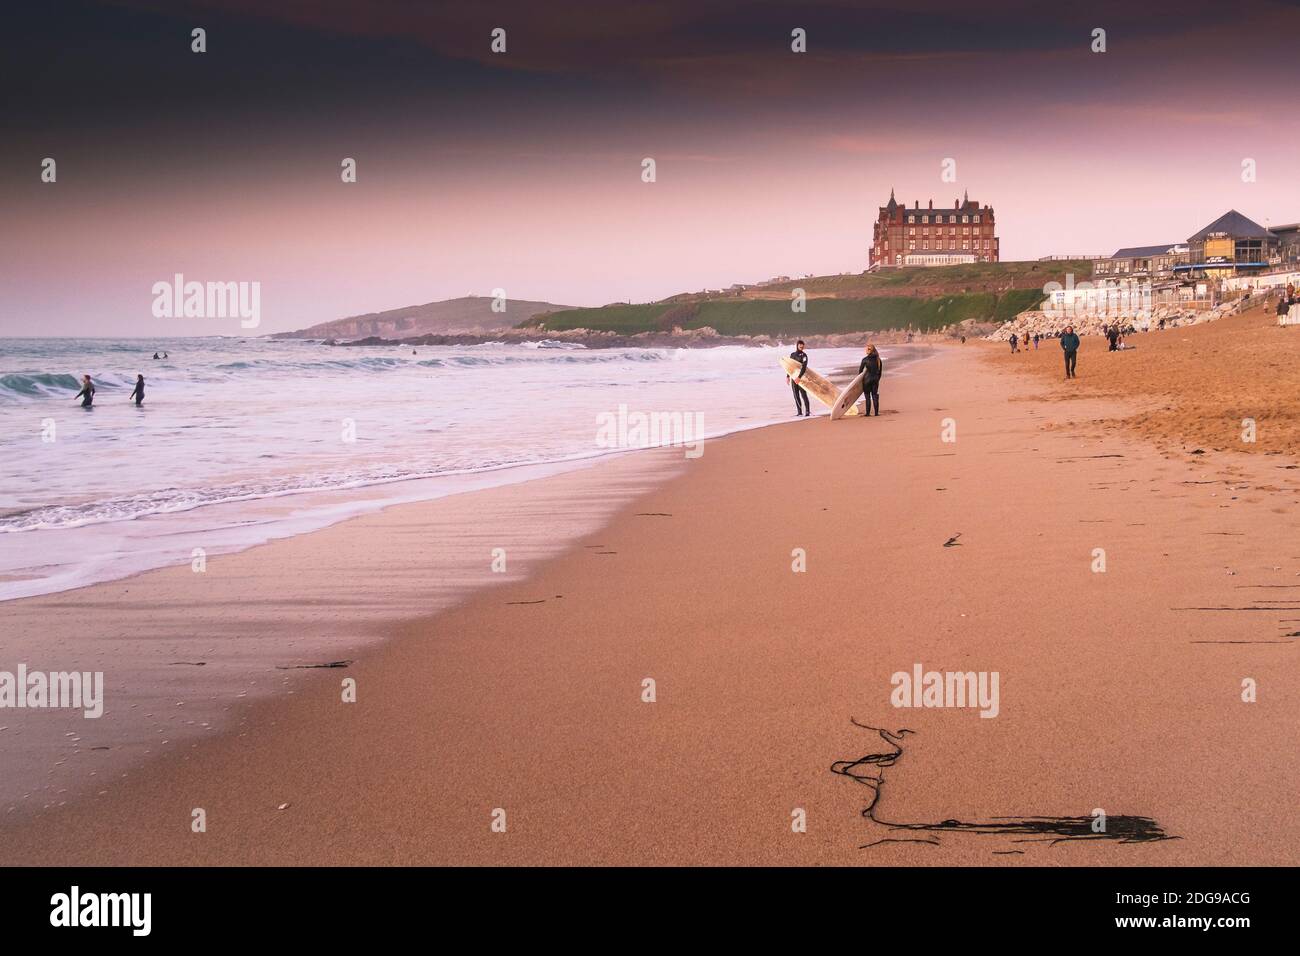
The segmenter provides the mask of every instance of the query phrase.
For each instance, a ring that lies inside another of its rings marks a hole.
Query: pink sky
[[[995,207],[1003,259],[1021,259],[1181,240],[1232,207],[1266,225],[1300,220],[1300,124],[1294,103],[1300,44],[1266,31],[1240,63],[1272,63],[1265,82],[1243,85],[1205,80],[1204,64],[1225,48],[1241,53],[1221,27],[1169,37],[1146,35],[1137,51],[1112,29],[1108,54],[1090,54],[1086,29],[1077,50],[874,52],[735,54],[640,60],[632,75],[615,74],[612,94],[525,69],[518,90],[493,87],[492,64],[469,63],[462,84],[430,93],[421,104],[386,95],[373,111],[350,106],[336,123],[315,109],[232,117],[132,118],[106,136],[81,128],[24,130],[3,166],[7,226],[0,237],[4,300],[0,334],[143,335],[239,333],[219,320],[159,320],[150,315],[151,284],[181,271],[190,279],[262,282],[262,331],[280,331],[346,315],[504,288],[509,296],[581,305],[634,301],[773,276],[857,272],[865,268],[873,218],[893,187],[900,201],[950,203],[964,191]],[[1247,32],[1286,13],[1267,7],[1232,23]],[[38,184],[39,160],[47,154],[60,158],[58,184]],[[343,156],[359,160],[357,184],[338,181]],[[641,182],[641,158],[656,158],[658,182]],[[939,180],[944,157],[957,160],[957,182]],[[1256,182],[1241,181],[1245,158],[1256,160]]]

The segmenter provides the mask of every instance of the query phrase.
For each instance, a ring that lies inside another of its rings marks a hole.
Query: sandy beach
[[[1048,381],[1055,342],[1030,357],[1003,355],[981,342],[948,348],[884,381],[881,418],[794,421],[709,442],[697,460],[670,450],[621,457],[581,472],[383,512],[223,558],[202,576],[181,567],[0,607],[11,659],[36,649],[42,634],[94,629],[108,685],[105,722],[141,699],[114,699],[113,666],[154,661],[150,707],[167,705],[166,671],[247,654],[265,674],[255,695],[212,678],[213,730],[189,727],[170,745],[77,724],[78,742],[17,748],[26,774],[42,759],[65,786],[7,800],[0,814],[0,862],[8,864],[799,864],[1269,865],[1298,863],[1300,823],[1285,809],[1300,780],[1293,750],[1299,704],[1292,674],[1300,624],[1300,558],[1292,525],[1300,476],[1290,455],[1245,454],[1195,421],[1148,417],[1151,394],[1111,376],[1112,359],[1139,368],[1174,337],[1234,338],[1228,323],[1135,338],[1136,351],[1113,357],[1086,342],[1076,390]],[[922,670],[997,673],[996,717],[969,707],[894,707],[892,674]],[[527,556],[491,587],[465,592],[459,584],[484,584],[496,546]],[[1150,442],[1176,426],[1196,448]],[[40,733],[6,713],[2,735]],[[156,738],[186,724],[157,710]],[[191,830],[195,808],[205,811],[206,833]],[[345,680],[355,680],[356,703],[342,701]],[[1090,827],[1099,809],[1110,822],[1102,834]],[[1257,701],[1243,702],[1243,680],[1257,687]],[[114,769],[90,778],[88,760]]]
[[[1211,450],[1297,457],[1300,453],[1300,393],[1293,385],[1300,356],[1300,338],[1295,327],[1277,326],[1273,298],[1240,314],[1211,322],[1131,336],[1125,341],[1135,348],[1108,354],[1106,340],[1096,335],[1082,339],[1079,375],[1071,389],[1052,393],[1054,400],[1078,395],[1121,400],[1122,407],[1108,425],[1118,422],[1172,451]],[[994,354],[1000,367],[1028,370],[1049,382],[1063,378],[1063,361],[1058,341],[1044,339],[1038,348],[1012,355],[1005,346]],[[1254,442],[1243,441],[1243,422],[1248,418],[1256,423]]]

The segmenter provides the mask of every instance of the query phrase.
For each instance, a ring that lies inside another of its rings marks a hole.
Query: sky
[[[240,334],[238,318],[155,316],[153,285],[181,273],[187,281],[260,283],[260,333],[294,329],[330,319],[470,294],[586,305],[650,299],[772,277],[865,270],[873,221],[893,188],[900,202],[947,205],[964,195],[994,206],[1003,259],[1112,252],[1119,247],[1181,241],[1232,207],[1265,225],[1300,221],[1300,2],[1047,4],[1009,0],[988,11],[967,2],[573,2],[354,0],[125,0],[32,4],[5,17],[0,150],[0,336]],[[807,53],[790,50],[793,29],[806,30]],[[206,30],[206,52],[192,52],[192,29]],[[356,160],[356,182],[341,181],[343,159]],[[493,29],[505,29],[505,53],[491,50]],[[941,180],[944,159],[956,160],[956,182]],[[55,159],[56,181],[42,182],[44,159]],[[643,159],[655,160],[655,182],[643,182]],[[1093,52],[1094,29],[1105,30],[1105,52]]]

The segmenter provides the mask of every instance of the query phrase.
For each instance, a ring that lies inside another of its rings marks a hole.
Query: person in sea
[[[798,382],[807,370],[808,356],[804,350],[805,343],[800,339],[796,344],[796,349],[789,357],[800,364],[800,372],[793,378],[788,377],[792,387],[796,408],[796,416],[810,417],[808,394]]]
[[[1077,351],[1080,345],[1080,338],[1074,331],[1072,326],[1067,326],[1060,338],[1060,342],[1064,354],[1066,378],[1071,379],[1075,377],[1075,370],[1077,362]]]
[[[879,383],[883,373],[883,363],[874,344],[869,344],[865,350],[865,356],[859,367],[859,374],[863,374],[863,392],[865,407],[865,415],[869,417],[872,413],[873,401],[876,415],[879,418]]]
[[[87,374],[83,376],[82,388],[75,397],[82,399],[82,407],[92,407],[95,392],[95,388],[90,376]]]
[[[138,374],[134,389],[128,400],[134,400],[137,407],[141,405],[144,397],[145,387],[145,381],[142,374]]]

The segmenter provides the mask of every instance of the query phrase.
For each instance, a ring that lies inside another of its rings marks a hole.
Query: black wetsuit
[[[877,353],[872,353],[863,358],[859,367],[859,373],[864,375],[863,385],[866,410],[866,415],[871,416],[874,401],[875,414],[879,417],[879,382],[883,373],[883,362]]]
[[[144,391],[145,385],[143,377],[138,377],[135,387],[130,397],[134,399],[137,406],[141,405],[144,397]]]
[[[88,382],[83,385],[81,390],[76,397],[83,398],[82,407],[91,407],[93,404],[93,399],[95,391],[93,383]]]
[[[800,363],[800,370],[798,376],[792,377],[791,381],[796,407],[796,414],[806,416],[810,415],[809,402],[806,390],[799,385],[798,381],[807,370],[808,358],[807,354],[801,350],[791,353],[790,358]]]

